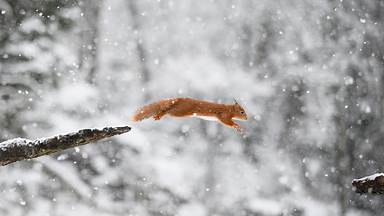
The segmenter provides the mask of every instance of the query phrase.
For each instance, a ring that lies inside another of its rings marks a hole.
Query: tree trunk
[[[143,39],[141,38],[140,37],[141,33],[140,35],[141,28],[139,15],[137,6],[137,2],[134,0],[130,0],[126,2],[128,7],[129,12],[131,15],[131,19],[133,32],[137,32],[136,36],[135,34],[136,49],[138,60],[140,63],[140,72],[141,82],[144,88],[146,86],[150,79],[150,70],[148,64],[148,58]],[[146,90],[144,93],[144,101],[148,101],[149,99],[149,94]]]
[[[81,72],[85,73],[85,76],[88,83],[95,84],[98,67],[99,36],[99,27],[100,9],[102,2],[101,0],[81,0],[79,3],[82,13],[82,27],[80,35],[81,39],[81,44],[79,52],[79,67]]]

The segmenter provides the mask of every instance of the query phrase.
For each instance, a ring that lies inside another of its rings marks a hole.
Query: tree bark
[[[34,158],[54,153],[70,148],[83,145],[113,136],[128,132],[132,129],[126,125],[122,127],[106,127],[102,129],[84,129],[77,132],[67,134],[63,135],[59,135],[47,138],[43,138],[32,140],[22,138],[18,138],[5,141],[0,143],[0,165],[3,166],[17,161]]]
[[[373,194],[384,194],[384,173],[379,173],[368,176],[358,179],[354,179],[352,182],[353,190],[357,193],[362,194],[366,193]]]

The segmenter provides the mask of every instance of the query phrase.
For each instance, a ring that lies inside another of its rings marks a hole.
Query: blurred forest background
[[[107,141],[65,151],[52,157],[20,162],[0,168],[0,215],[23,216],[99,215],[104,216],[116,215],[239,216],[348,216],[381,215],[384,210],[383,198],[355,195],[350,184],[352,179],[383,170],[384,162],[384,13],[384,0],[374,0],[173,0],[0,0],[0,141],[16,137],[38,138],[73,131],[82,128],[123,125],[131,125],[134,129],[127,134]],[[250,119],[241,123],[246,129],[246,136],[242,137],[230,129],[216,123],[195,119],[164,119],[158,122],[150,120],[135,125],[128,119],[134,110],[143,104],[163,98],[185,96],[231,104],[234,97],[246,108]]]

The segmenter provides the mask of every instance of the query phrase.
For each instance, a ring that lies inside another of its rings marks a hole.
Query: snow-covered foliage
[[[65,151],[52,157],[20,162],[0,168],[0,215],[149,215],[207,216],[216,215],[299,215],[306,216],[342,215],[357,216],[381,214],[384,210],[380,200],[356,196],[353,192],[350,183],[353,177],[379,171],[383,163],[383,115],[384,91],[383,58],[384,6],[381,0],[356,1],[268,0],[221,1],[189,0],[130,1],[122,0],[49,0],[0,0],[0,141],[17,137],[38,138],[69,132],[82,128],[130,124],[133,128],[131,132],[105,142]],[[241,123],[246,129],[245,137],[214,122],[195,119],[174,119],[166,117],[160,121],[130,122],[130,115],[142,104],[167,97],[191,97],[231,104],[235,97],[247,111],[250,120]]]
[[[23,138],[17,137],[19,138],[10,139],[0,143],[0,150],[4,150],[12,145],[17,146],[21,146],[26,145],[31,142],[31,140]]]
[[[367,176],[357,179],[354,179],[354,181],[372,181],[376,179],[378,177],[384,177],[384,173],[377,173]]]

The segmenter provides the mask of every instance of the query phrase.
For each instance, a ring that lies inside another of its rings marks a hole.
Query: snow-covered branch
[[[84,129],[77,132],[67,134],[63,135],[59,135],[47,138],[43,138],[32,140],[22,138],[18,138],[5,141],[0,143],[0,165],[2,166],[18,161],[26,159],[36,158],[37,157],[54,153],[70,148],[83,145],[116,135],[122,134],[128,132],[131,128],[127,126],[121,127],[106,127],[102,129]]]
[[[379,173],[375,174],[358,179],[354,179],[352,182],[353,187],[354,191],[361,194],[365,193],[376,194],[384,194],[384,173]]]

